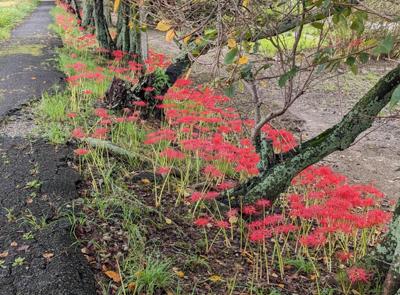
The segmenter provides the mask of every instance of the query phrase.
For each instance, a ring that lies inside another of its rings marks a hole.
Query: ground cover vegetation
[[[26,0],[14,1],[0,0],[0,41],[9,38],[11,29],[29,13],[37,6],[38,0]]]
[[[39,105],[40,123],[46,136],[55,143],[74,142],[78,145],[75,150],[77,167],[88,180],[82,191],[83,198],[69,216],[86,258],[97,272],[99,291],[105,294],[274,294],[396,294],[398,289],[399,207],[392,213],[382,206],[385,196],[372,185],[356,184],[326,166],[312,166],[331,152],[347,148],[361,132],[370,127],[375,117],[389,103],[393,112],[400,97],[400,68],[396,68],[383,77],[349,112],[341,122],[316,137],[303,142],[288,130],[274,128],[272,120],[286,112],[318,77],[318,71],[332,70],[345,65],[355,74],[359,64],[377,56],[390,56],[398,41],[390,34],[375,40],[364,39],[365,26],[372,11],[361,3],[349,1],[307,1],[255,3],[247,0],[218,2],[190,1],[171,4],[163,1],[136,2],[114,1],[112,10],[101,1],[86,1],[82,12],[77,2],[60,2],[55,12],[55,29],[63,38],[64,48],[60,50],[60,66],[67,75],[68,89],[55,95],[45,95]],[[186,73],[198,57],[214,51],[217,78],[207,85],[197,85]],[[147,46],[145,41],[147,26],[166,32],[166,40],[180,43],[181,54],[173,59]],[[277,84],[282,90],[282,103],[278,109],[265,112],[259,94],[259,81]],[[253,110],[252,117],[246,117],[230,106],[238,86],[248,89]],[[395,23],[394,17],[374,13],[374,17]],[[114,29],[112,15],[118,16]]]

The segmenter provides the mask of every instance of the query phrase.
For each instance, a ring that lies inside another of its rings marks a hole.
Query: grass
[[[19,0],[15,1],[0,1],[0,41],[10,38],[10,33],[13,28],[28,14],[34,10],[39,2],[38,0]]]

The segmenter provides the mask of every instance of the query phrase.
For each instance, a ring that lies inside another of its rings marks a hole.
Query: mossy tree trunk
[[[380,271],[386,275],[385,281],[383,287],[383,295],[393,295],[400,291],[400,199],[398,201],[389,230],[384,239],[375,249],[373,256],[378,263]]]
[[[94,0],[85,0],[83,4],[83,14],[81,26],[86,30],[90,31],[92,34],[95,30],[94,10]]]
[[[114,44],[110,34],[104,13],[104,9],[103,0],[94,0],[94,17],[95,21],[96,35],[98,42],[100,46],[101,47],[107,50],[110,52],[115,49],[114,48]]]

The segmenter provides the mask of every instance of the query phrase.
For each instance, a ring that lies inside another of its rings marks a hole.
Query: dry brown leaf
[[[166,36],[165,38],[167,42],[171,42],[174,39],[175,35],[175,31],[176,30],[172,29],[168,31],[167,30]]]
[[[133,282],[129,282],[127,287],[129,288],[127,289],[133,292],[136,288],[136,284]]]
[[[217,275],[213,275],[209,277],[209,280],[213,282],[218,282],[222,280],[221,276]]]
[[[13,247],[17,247],[18,245],[18,243],[14,241],[12,242],[11,242],[10,246]]]
[[[104,272],[105,275],[111,279],[116,283],[120,283],[121,282],[121,278],[120,274],[114,271],[108,271]]]
[[[46,252],[41,255],[46,259],[49,260],[53,257],[54,257],[54,253],[50,252]]]
[[[7,251],[2,252],[0,254],[0,258],[4,258],[8,256],[9,254],[9,252]]]
[[[151,183],[149,179],[145,178],[143,179],[141,179],[142,184],[147,185],[149,185]]]
[[[171,25],[169,21],[165,20],[162,20],[157,24],[156,29],[157,30],[165,32],[169,31],[171,29]]]

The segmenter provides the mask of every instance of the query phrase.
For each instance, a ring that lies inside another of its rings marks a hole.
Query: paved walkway
[[[71,161],[71,151],[64,147],[55,148],[39,139],[11,137],[3,131],[0,135],[0,295],[74,295],[95,294],[95,283],[92,273],[80,251],[73,244],[70,224],[64,216],[69,203],[78,196],[77,186],[81,176],[68,166]],[[55,57],[55,48],[61,45],[61,40],[47,29],[52,20],[49,13],[54,3],[53,1],[42,1],[35,12],[13,31],[12,38],[0,44],[0,121],[17,110],[24,104],[36,97],[40,97],[42,93],[61,80],[63,76],[56,68]]]

